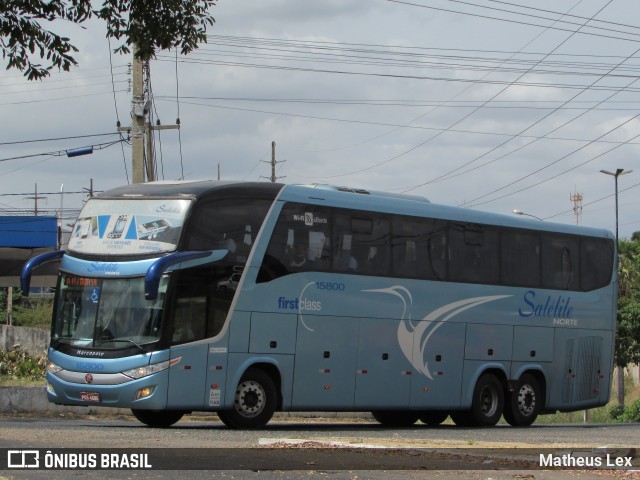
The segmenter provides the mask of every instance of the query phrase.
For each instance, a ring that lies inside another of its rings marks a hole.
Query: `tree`
[[[62,36],[45,27],[50,23],[63,21],[80,24],[93,17],[106,21],[106,36],[122,42],[115,48],[116,52],[129,53],[132,45],[137,46],[136,57],[143,59],[152,58],[157,50],[180,48],[182,54],[187,54],[198,48],[198,44],[206,41],[206,28],[214,24],[214,19],[208,12],[209,8],[215,5],[216,0],[104,0],[100,9],[93,9],[90,0],[0,0],[0,43],[7,70],[13,68],[21,71],[30,80],[41,79],[49,75],[53,67],[67,71],[78,64],[71,54],[79,51],[67,37]],[[38,58],[45,61],[44,65],[38,63]]]
[[[640,284],[640,241],[634,239],[630,241],[622,239],[619,243],[619,263],[618,267],[619,299],[617,315],[617,325],[615,351],[615,364],[620,370],[630,363],[640,363],[640,292],[637,288]],[[624,405],[624,376],[619,374],[618,399],[619,404]]]
[[[616,366],[623,368],[631,363],[640,364],[640,300],[633,298],[621,298],[618,308],[617,321],[616,362]]]

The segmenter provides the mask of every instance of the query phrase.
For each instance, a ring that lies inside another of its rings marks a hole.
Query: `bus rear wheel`
[[[229,428],[261,428],[269,422],[275,411],[277,403],[277,391],[274,383],[270,376],[261,370],[253,368],[247,370],[236,387],[234,408],[218,412],[219,419]]]
[[[471,412],[475,425],[483,427],[496,425],[503,414],[504,406],[504,391],[503,386],[499,379],[493,374],[488,373],[481,376],[478,380],[474,389]]]
[[[507,395],[506,403],[503,414],[505,419],[510,425],[519,427],[530,426],[536,419],[542,407],[542,402],[540,386],[536,378],[530,374],[524,374],[518,381],[513,391]]]
[[[484,427],[496,425],[503,413],[504,405],[504,392],[502,384],[498,378],[492,374],[488,373],[481,376],[478,380],[475,386],[472,399],[472,405],[470,410],[452,412],[451,417],[455,424],[462,427]]]
[[[380,411],[372,411],[371,413],[375,420],[385,427],[407,427],[412,425],[419,419],[419,413],[408,411],[388,411],[382,410]]]
[[[168,428],[180,420],[186,412],[174,410],[161,410],[157,411],[153,410],[146,410],[132,409],[132,414],[141,422],[150,427],[159,428]]]

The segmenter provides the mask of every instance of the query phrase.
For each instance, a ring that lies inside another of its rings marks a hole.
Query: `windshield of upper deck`
[[[68,245],[69,250],[81,253],[121,255],[137,255],[163,253],[174,251],[177,247],[186,215],[192,202],[190,199],[145,198],[131,199],[103,199],[95,198],[89,200],[82,210],[74,226]]]

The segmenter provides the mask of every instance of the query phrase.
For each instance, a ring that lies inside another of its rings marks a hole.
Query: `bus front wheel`
[[[528,374],[524,374],[518,381],[513,391],[507,395],[506,404],[504,410],[504,418],[510,425],[519,427],[530,426],[536,419],[541,409],[542,396],[539,384],[536,378],[532,375]]]
[[[176,410],[161,410],[157,411],[151,410],[146,410],[132,409],[132,414],[141,422],[150,427],[159,428],[168,428],[180,420],[183,416],[185,412]]]
[[[275,411],[277,403],[277,392],[275,384],[269,375],[261,370],[253,368],[247,370],[236,387],[234,408],[218,412],[219,419],[229,428],[259,428],[265,426],[271,419]]]

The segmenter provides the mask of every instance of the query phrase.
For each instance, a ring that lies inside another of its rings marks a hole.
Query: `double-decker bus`
[[[265,426],[276,411],[367,411],[382,425],[441,424],[449,415],[457,426],[493,426],[502,418],[515,427],[531,425],[540,413],[581,410],[606,404],[610,394],[616,312],[616,248],[611,231],[557,224],[433,204],[423,198],[316,185],[201,181],[139,184],[113,189],[89,200],[81,211],[66,251],[50,252],[25,264],[21,287],[26,294],[32,270],[46,261],[61,259],[52,323],[46,380],[49,400],[57,404],[130,408],[137,419],[150,426],[168,427],[193,410],[215,412],[229,428],[252,428]]]

